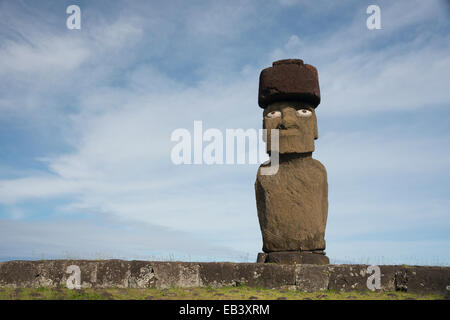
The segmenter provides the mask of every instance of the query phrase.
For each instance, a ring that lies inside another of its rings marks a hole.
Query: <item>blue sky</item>
[[[257,103],[258,73],[279,58],[300,58],[318,68],[322,100],[317,110],[319,133],[314,156],[327,167],[329,187],[329,215],[326,234],[327,254],[333,262],[435,264],[450,265],[450,108],[450,41],[449,4],[445,1],[159,1],[0,1],[0,259],[27,258],[101,258],[254,261],[262,246],[253,187],[258,165],[173,165],[169,154],[175,143],[170,141],[171,132],[179,127],[193,130],[193,120],[203,120],[203,128],[260,128],[262,112]],[[65,9],[72,4],[80,5],[82,15],[81,30],[67,30]],[[366,9],[372,3],[381,7],[381,30],[368,30]]]

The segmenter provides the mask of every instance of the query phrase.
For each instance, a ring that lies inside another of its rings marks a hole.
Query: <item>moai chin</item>
[[[270,164],[262,164],[258,171],[255,187],[258,216],[263,239],[263,253],[258,254],[258,262],[272,262],[290,264],[329,264],[329,259],[325,255],[325,241],[324,237],[328,210],[328,189],[326,168],[311,156],[314,148],[314,140],[318,138],[318,131],[315,110],[320,102],[320,93],[317,69],[299,59],[274,61],[272,66],[263,70],[260,75],[258,104],[263,110],[263,128],[267,130],[267,153],[271,154],[271,129],[279,129],[279,165],[277,173],[272,175],[261,175],[261,168]]]

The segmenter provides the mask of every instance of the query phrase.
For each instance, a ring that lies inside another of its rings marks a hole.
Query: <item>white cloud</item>
[[[450,164],[450,154],[442,147],[450,143],[448,136],[431,137],[419,132],[411,133],[402,133],[400,128],[380,128],[367,131],[343,132],[328,132],[320,137],[315,155],[320,159],[322,159],[334,174],[341,177],[352,175],[358,177],[377,175],[391,176],[395,174],[410,174],[421,175],[426,174],[430,175],[448,171]]]
[[[65,220],[55,219],[50,222],[44,222],[37,221],[31,222],[2,220],[0,224],[0,252],[2,252],[0,259],[29,257],[37,259],[46,258],[89,258],[94,259],[115,258],[161,260],[180,259],[197,261],[202,260],[218,260],[216,261],[246,259],[246,253],[238,250],[231,250],[224,247],[211,245],[196,237],[188,234],[147,224],[113,223],[103,223],[99,225],[98,221],[92,219],[74,220]]]
[[[76,193],[78,189],[74,185],[71,181],[65,181],[58,178],[50,177],[28,177],[30,178],[25,178],[9,180],[0,180],[0,201],[6,204],[10,204],[29,199],[33,199],[43,197],[53,197]]]
[[[242,29],[247,27],[251,24],[249,20],[253,18],[253,14],[255,11],[254,3],[246,1],[227,1],[226,3],[220,2],[212,2],[202,3],[199,8],[195,5],[188,9],[187,9],[184,26],[189,32],[198,37],[206,36],[225,37],[227,38],[233,36],[237,33],[242,32]]]
[[[37,43],[33,44],[12,42],[13,41],[7,41],[0,50],[0,75],[5,76],[5,73],[18,73],[22,74],[47,73],[56,71],[61,72],[69,72],[79,67],[85,61],[89,58],[89,51],[77,40],[69,41],[65,38],[59,37],[52,37],[54,38],[43,39]]]
[[[296,35],[292,35],[289,39],[285,46],[285,49],[288,50],[293,50],[298,49],[299,46],[301,46],[302,42],[298,36]]]
[[[353,20],[336,31],[330,31],[317,37],[313,35],[305,37],[300,41],[297,35],[291,35],[282,48],[275,49],[271,54],[273,59],[302,58],[304,62],[315,65],[319,70],[323,111],[323,115],[338,116],[347,111],[359,113],[385,112],[391,110],[413,110],[424,106],[443,105],[450,103],[450,92],[446,89],[450,70],[450,58],[448,54],[450,47],[450,37],[437,27],[423,30],[408,39],[407,33],[418,25],[433,21],[443,23],[442,9],[438,2],[432,2],[430,6],[421,2],[416,2],[406,5],[403,1],[390,6],[381,7],[386,26],[381,30],[370,31],[366,28],[363,13],[356,12]],[[389,43],[389,46],[382,44],[382,49],[376,48],[377,43]],[[402,39],[394,42],[389,41],[394,36]]]
[[[34,46],[15,40],[0,48],[5,79],[14,80],[11,91],[0,102],[0,108],[12,106],[32,123],[44,115],[48,123],[57,123],[66,144],[65,151],[46,155],[38,160],[46,164],[49,172],[27,174],[18,179],[0,179],[0,202],[19,210],[24,201],[40,199],[69,199],[57,208],[60,215],[83,213],[110,217],[117,224],[143,224],[137,233],[120,231],[120,238],[109,228],[97,227],[90,222],[74,222],[68,227],[58,221],[31,223],[1,222],[3,249],[26,255],[26,248],[46,247],[52,255],[66,250],[77,252],[77,235],[83,235],[83,245],[98,244],[94,249],[113,255],[115,248],[124,248],[119,255],[138,244],[139,248],[132,252],[140,255],[155,248],[168,252],[177,250],[199,254],[234,251],[225,247],[250,252],[257,252],[261,245],[253,187],[257,167],[175,166],[170,162],[170,132],[181,127],[191,129],[194,120],[204,120],[204,128],[260,128],[262,111],[256,105],[259,69],[264,68],[254,61],[245,61],[240,74],[229,71],[235,47],[224,47],[223,52],[201,56],[203,63],[192,73],[199,77],[193,81],[184,81],[182,72],[171,75],[156,67],[160,64],[172,66],[170,49],[177,58],[197,52],[188,47],[199,42],[214,53],[213,42],[236,37],[255,21],[248,18],[258,14],[255,7],[244,5],[235,11],[233,5],[212,5],[205,9],[196,7],[186,15],[186,19],[170,25],[170,17],[156,19],[154,11],[147,21],[138,17],[122,17],[112,24],[102,23],[83,36],[61,35],[49,37],[45,32],[29,37]],[[355,114],[415,109],[430,104],[441,104],[450,102],[446,79],[450,73],[447,36],[425,32],[412,41],[400,41],[383,50],[373,51],[368,49],[372,41],[383,41],[389,22],[390,9],[386,11],[383,33],[374,34],[357,26],[365,25],[364,12],[340,30],[315,35],[290,34],[280,48],[256,58],[263,60],[299,57],[318,67],[323,98],[319,120],[349,121]],[[329,243],[330,253],[339,254],[346,251],[341,236],[353,225],[352,235],[394,230],[407,217],[406,229],[418,226],[426,220],[414,205],[388,202],[375,207],[384,194],[374,194],[373,208],[367,209],[371,188],[364,189],[365,198],[357,202],[351,195],[360,187],[350,184],[384,176],[391,180],[396,174],[435,175],[448,169],[449,155],[443,146],[448,145],[447,137],[400,135],[395,130],[360,132],[350,127],[342,132],[327,132],[318,139],[316,156],[328,167],[331,199],[342,197],[339,202],[331,202],[329,232],[339,242]],[[420,14],[409,14],[395,23],[398,30],[428,19],[435,10],[434,6]],[[428,213],[436,221],[448,220],[444,204],[433,199],[425,201],[433,207]],[[20,84],[36,83],[33,91],[20,94]],[[379,215],[374,224],[362,212]],[[138,47],[145,39],[151,39],[152,47]],[[177,32],[183,34],[181,49],[174,44],[178,43]],[[182,60],[173,62],[177,67],[188,68]],[[395,212],[390,225],[384,222]],[[175,29],[186,23],[187,30]],[[146,236],[146,228],[156,232]],[[57,73],[47,75],[49,67]],[[67,232],[69,240],[62,242]],[[351,254],[362,254],[356,249]],[[29,73],[25,77],[19,70]]]
[[[335,65],[324,69],[320,76],[322,83],[323,104],[327,106],[326,113],[337,115],[347,111],[362,113],[368,113],[393,110],[408,110],[420,108],[424,106],[442,105],[450,102],[450,93],[445,89],[446,75],[450,73],[450,58],[445,53],[449,48],[443,48],[438,44],[449,39],[436,39],[433,43],[412,48],[408,51],[388,52],[381,52],[374,56],[365,54],[347,59],[338,59]],[[412,95],[411,92],[420,92],[420,95]]]
[[[354,263],[378,265],[386,264],[390,265],[394,264],[401,265],[405,264],[410,265],[450,265],[450,261],[447,256],[443,255],[444,252],[448,252],[450,245],[449,241],[429,241],[425,240],[417,241],[387,241],[379,238],[375,241],[354,241],[328,242],[328,252],[338,252],[341,254],[330,257],[331,263]]]
[[[186,87],[162,76],[152,68],[145,68],[129,73],[129,85],[128,89],[115,90],[108,88],[80,96],[81,113],[71,117],[71,132],[76,134],[70,140],[73,152],[43,158],[51,174],[18,179],[0,181],[0,201],[7,204],[20,203],[29,199],[45,199],[63,197],[71,197],[71,201],[60,208],[62,215],[66,212],[84,212],[108,214],[122,221],[138,221],[171,228],[204,236],[213,233],[222,232],[224,236],[213,239],[212,243],[224,242],[224,238],[230,237],[229,246],[237,245],[250,251],[258,250],[260,243],[253,192],[253,180],[255,176],[256,165],[242,170],[225,167],[216,167],[174,166],[170,159],[170,149],[175,144],[170,141],[171,131],[182,126],[192,130],[193,121],[205,119],[204,129],[211,127],[248,128],[249,124],[245,117],[223,117],[224,110],[233,114],[254,114],[256,128],[260,125],[259,111],[250,92],[255,90],[257,84],[248,82],[248,78],[255,77],[252,73],[242,80],[232,82],[226,85],[206,82],[195,88]],[[239,178],[243,172],[250,182],[244,186],[235,181],[225,182],[224,176]],[[239,244],[250,233],[253,240],[249,246]],[[244,191],[236,194],[239,189]]]

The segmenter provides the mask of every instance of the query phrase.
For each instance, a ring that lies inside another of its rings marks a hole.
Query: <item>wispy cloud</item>
[[[2,241],[0,245],[0,259],[11,258],[20,258],[27,257],[36,259],[61,257],[70,258],[87,258],[94,259],[115,258],[161,260],[182,259],[195,261],[200,260],[210,260],[214,259],[218,261],[233,259],[247,259],[246,253],[238,250],[232,250],[225,247],[212,245],[199,238],[185,233],[146,224],[136,224],[126,223],[122,221],[98,225],[94,219],[64,219],[55,219],[50,222],[25,222],[6,220],[2,220],[0,224],[0,230],[2,234]]]
[[[261,246],[253,187],[257,166],[175,166],[170,162],[171,132],[180,127],[191,129],[194,120],[203,120],[205,128],[260,128],[261,112],[256,103],[259,71],[276,59],[298,57],[318,67],[323,101],[318,109],[320,138],[317,142],[317,157],[327,166],[330,186],[330,205],[328,231],[328,253],[333,257],[349,255],[354,258],[363,253],[379,254],[374,245],[352,243],[352,252],[347,246],[356,238],[399,233],[411,243],[418,240],[413,234],[420,225],[430,237],[434,227],[448,228],[447,194],[434,192],[440,186],[447,191],[448,183],[431,181],[447,173],[450,155],[443,146],[448,145],[448,130],[442,127],[443,117],[426,115],[434,125],[425,133],[419,124],[422,110],[440,110],[450,102],[447,80],[450,69],[448,26],[436,1],[426,5],[415,1],[402,16],[403,4],[382,2],[383,30],[370,31],[365,28],[365,7],[358,4],[349,20],[341,18],[338,29],[327,17],[337,11],[348,18],[348,7],[342,4],[313,6],[304,1],[282,1],[259,6],[260,2],[209,3],[201,6],[183,4],[180,13],[158,4],[147,11],[148,2],[134,3],[110,19],[101,19],[101,10],[92,4],[85,8],[91,17],[79,33],[47,27],[54,17],[51,13],[46,21],[33,21],[43,26],[34,30],[27,19],[12,23],[13,36],[3,36],[0,48],[0,101],[1,119],[12,126],[23,123],[37,135],[45,132],[60,144],[62,150],[43,151],[35,160],[46,169],[32,172],[27,168],[15,168],[22,172],[0,180],[0,201],[6,211],[0,224],[2,251],[27,256],[31,248],[56,255],[69,250],[85,257],[95,251],[121,256],[129,252],[142,256],[152,251],[203,256],[237,257],[245,252],[258,252]],[[57,217],[33,223],[27,217],[28,210],[22,208],[28,201],[52,201]],[[311,31],[293,30],[281,22],[295,10],[307,17],[302,22],[317,26]],[[408,114],[412,123],[389,124],[392,112]],[[405,243],[399,242],[383,255],[393,258]],[[78,234],[86,248],[95,242],[96,248],[77,251]],[[449,247],[450,240],[440,233],[441,247]],[[81,220],[86,214],[99,220]],[[423,251],[433,243],[422,241]],[[437,27],[424,27],[434,19]],[[72,217],[70,224],[58,219]],[[10,4],[5,9],[15,12]]]
[[[324,115],[338,116],[344,112],[362,113],[383,112],[391,110],[408,110],[420,108],[424,106],[441,106],[450,103],[450,94],[446,88],[450,71],[450,60],[448,56],[450,39],[448,33],[442,30],[447,18],[439,2],[433,1],[429,4],[417,1],[407,4],[400,1],[391,5],[381,4],[383,29],[371,31],[365,27],[365,15],[356,10],[354,18],[349,24],[344,24],[337,30],[331,30],[317,36],[309,35],[301,39],[294,33],[286,41],[283,47],[275,49],[272,53],[273,60],[296,56],[303,57],[305,61],[321,66],[320,76],[323,111]]]

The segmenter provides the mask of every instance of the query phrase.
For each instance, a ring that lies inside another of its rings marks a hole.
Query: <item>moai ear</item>
[[[317,140],[318,138],[318,131],[317,118],[314,110],[313,114],[314,120],[314,139]]]

